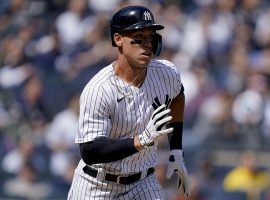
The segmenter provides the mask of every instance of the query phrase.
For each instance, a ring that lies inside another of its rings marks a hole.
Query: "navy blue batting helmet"
[[[164,26],[155,23],[153,15],[151,11],[147,8],[143,6],[129,6],[121,9],[116,13],[113,16],[110,23],[110,32],[112,41],[112,45],[115,47],[117,46],[115,42],[114,41],[114,34],[117,33],[123,33],[129,31],[140,30],[138,29],[148,28],[154,30],[160,30],[164,28]],[[162,39],[161,35],[157,34],[155,35],[153,46],[153,54],[155,55],[159,55],[161,48]]]

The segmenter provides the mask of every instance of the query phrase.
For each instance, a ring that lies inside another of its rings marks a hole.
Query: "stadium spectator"
[[[240,191],[245,192],[253,199],[257,199],[262,192],[263,191],[270,185],[270,178],[269,173],[265,170],[259,168],[258,162],[256,158],[256,154],[253,152],[249,151],[244,153],[243,154],[240,159],[239,164],[238,166],[237,166],[233,169],[225,176],[223,184],[225,190],[230,192],[235,191]]]

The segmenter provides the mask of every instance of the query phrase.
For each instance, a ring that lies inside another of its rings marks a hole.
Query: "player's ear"
[[[123,41],[122,37],[119,33],[115,33],[114,36],[114,40],[116,44],[118,47],[123,46]]]

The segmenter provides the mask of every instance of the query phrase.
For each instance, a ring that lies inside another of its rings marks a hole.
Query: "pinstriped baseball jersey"
[[[112,64],[104,68],[91,79],[84,89],[81,96],[80,103],[79,132],[75,141],[77,143],[83,143],[94,140],[95,138],[103,136],[112,139],[120,139],[134,137],[136,133],[140,134],[144,131],[154,110],[152,106],[153,100],[157,97],[161,103],[165,103],[166,94],[172,99],[176,97],[180,92],[182,87],[180,75],[176,67],[170,62],[166,60],[152,60],[147,68],[147,74],[145,79],[140,88],[135,87],[130,85],[115,75]],[[155,166],[157,161],[157,144],[150,147],[121,160],[109,163],[91,165],[96,168],[101,168],[116,174],[128,174],[143,171],[150,167]],[[86,164],[81,160],[78,167],[81,168]]]

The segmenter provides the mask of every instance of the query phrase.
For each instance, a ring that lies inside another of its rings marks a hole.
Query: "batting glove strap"
[[[166,174],[166,175],[169,180],[175,171],[178,175],[178,183],[177,188],[180,194],[187,196],[188,196],[189,192],[189,188],[188,173],[184,162],[182,150],[171,150],[170,153],[169,161]]]
[[[143,133],[138,135],[139,140],[140,144],[144,147],[142,148],[146,148],[150,146],[154,145],[154,142],[152,141],[149,133],[146,133],[149,131],[144,131]]]

